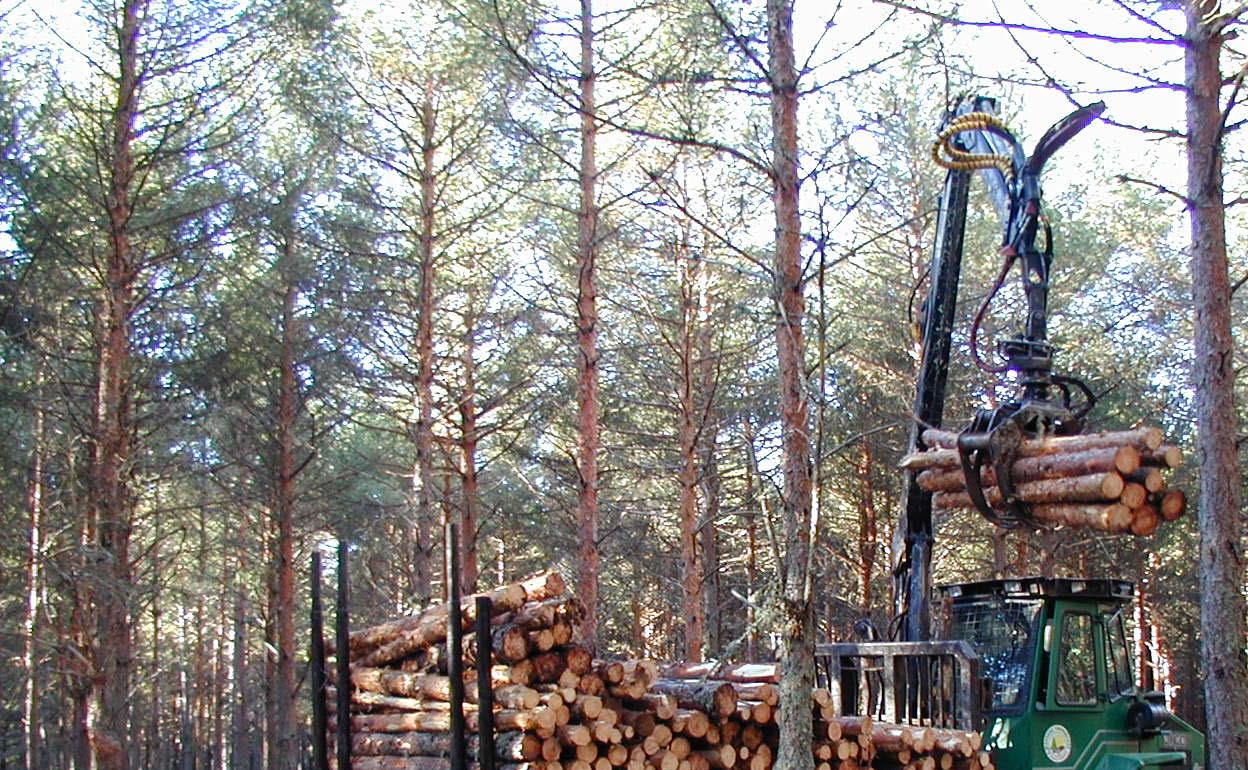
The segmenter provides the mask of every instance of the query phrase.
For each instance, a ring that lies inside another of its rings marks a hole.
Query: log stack
[[[1153,534],[1161,522],[1179,519],[1186,510],[1186,497],[1182,490],[1168,488],[1165,472],[1182,464],[1182,452],[1175,446],[1165,444],[1163,432],[1156,428],[1144,427],[1133,430],[1024,440],[1010,471],[1018,497],[1038,523],[1144,536]],[[917,472],[916,481],[922,489],[933,493],[933,507],[940,509],[973,508],[956,443],[958,434],[930,428],[922,433],[922,440],[930,449],[905,456],[900,467]],[[993,468],[983,468],[980,481],[988,503],[998,510],[1006,510]]]
[[[498,770],[770,770],[778,751],[778,672],[772,663],[734,666],[659,666],[650,660],[596,660],[576,642],[584,608],[564,592],[564,583],[557,573],[547,573],[486,593],[496,602],[490,641]],[[450,681],[446,673],[447,606],[439,605],[420,614],[359,631],[350,637],[351,770],[450,770]],[[978,734],[876,723],[868,717],[843,717],[835,713],[832,696],[825,690],[814,691],[812,753],[818,770],[994,770]],[[473,663],[483,643],[471,633],[476,596],[463,598],[465,663]],[[469,732],[477,730],[476,671],[465,666],[465,719]],[[468,766],[477,767],[477,740],[468,743]],[[328,702],[333,709],[338,683],[331,680]]]

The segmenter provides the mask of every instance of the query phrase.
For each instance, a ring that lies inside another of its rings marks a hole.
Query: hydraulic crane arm
[[[959,107],[941,134],[932,155],[949,169],[940,200],[927,299],[922,310],[923,347],[908,451],[923,450],[922,430],[942,424],[972,172],[980,171],[1005,222],[1002,249],[1005,262],[998,281],[980,309],[971,336],[973,351],[979,326],[988,305],[1015,262],[1021,263],[1028,309],[1022,332],[998,346],[1004,364],[990,371],[1018,373],[1019,398],[992,410],[981,410],[958,440],[969,493],[983,514],[995,523],[1007,526],[1030,523],[1024,507],[1014,499],[1008,468],[1023,433],[1077,432],[1093,402],[1091,392],[1079,380],[1052,374],[1053,347],[1047,342],[1047,300],[1053,241],[1041,209],[1040,175],[1047,160],[1105,109],[1102,103],[1079,109],[1050,128],[1029,158],[1016,140],[995,117],[995,100],[980,97]],[[932,495],[917,486],[914,471],[905,471],[901,522],[904,540],[894,573],[895,612],[901,626],[892,633],[907,641],[926,641],[930,634],[931,559],[933,542]],[[993,465],[1012,512],[1003,516],[988,505],[978,481],[985,462]],[[1042,228],[1047,236],[1043,251],[1035,241]],[[1073,404],[1072,391],[1083,398],[1079,405]]]

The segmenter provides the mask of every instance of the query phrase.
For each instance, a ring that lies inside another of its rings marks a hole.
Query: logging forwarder
[[[905,545],[894,573],[894,641],[819,645],[819,683],[830,688],[846,714],[868,714],[895,723],[983,730],[985,751],[972,764],[1004,770],[1204,770],[1204,736],[1169,712],[1160,693],[1141,692],[1136,686],[1123,616],[1133,596],[1133,584],[1122,580],[1027,578],[988,581],[932,588],[931,575],[933,493],[919,487],[916,468],[906,470],[901,526]],[[1047,339],[1047,303],[1054,239],[1043,212],[1040,177],[1047,160],[1105,110],[1102,102],[1079,109],[1049,128],[1030,155],[996,115],[995,101],[980,97],[962,105],[951,115],[933,147],[933,158],[948,170],[941,198],[923,325],[923,347],[909,451],[924,451],[924,431],[942,424],[970,184],[974,173],[982,177],[1004,222],[1001,270],[974,319],[969,344],[977,365],[993,373],[1010,373],[1018,388],[1014,400],[979,412],[954,441],[966,491],[973,506],[992,523],[1009,528],[1052,526],[1019,491],[1012,469],[1022,450],[1038,440],[1080,434],[1096,398],[1079,379],[1053,372],[1054,348]],[[997,344],[998,363],[984,361],[979,350],[979,328],[990,303],[1017,264],[1027,311],[1019,334]]]

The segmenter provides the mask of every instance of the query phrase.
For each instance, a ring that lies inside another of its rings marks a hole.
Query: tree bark
[[[108,178],[106,200],[109,237],[104,292],[99,307],[98,373],[91,477],[92,497],[99,546],[102,553],[92,591],[95,637],[92,647],[92,701],[87,723],[97,770],[129,770],[130,684],[133,664],[130,595],[132,584],[130,542],[132,533],[133,497],[130,481],[134,431],[131,397],[131,342],[128,329],[133,313],[137,268],[131,240],[132,192],[134,181],[134,141],[140,82],[139,42],[141,21],[145,16],[146,0],[126,0],[120,9],[117,93],[111,119]]]
[[[710,656],[717,657],[721,654],[720,573],[718,539],[718,525],[721,503],[721,481],[717,461],[718,441],[717,400],[719,357],[715,350],[715,337],[712,315],[713,298],[710,265],[702,259],[695,283],[698,298],[697,341],[698,400],[702,408],[699,422],[700,466],[702,510],[699,529],[702,547],[702,597],[705,622],[704,646]]]
[[[811,692],[814,685],[814,620],[811,580],[812,503],[811,499],[809,410],[805,378],[803,321],[805,311],[802,274],[797,132],[798,82],[793,44],[791,0],[767,0],[769,75],[771,88],[773,201],[775,218],[774,299],[779,315],[777,327],[784,476],[783,525],[785,548],[782,567],[783,583],[780,613],[782,645],[781,709],[778,764],[786,770],[813,770],[811,707]]]
[[[461,460],[461,584],[469,592],[474,591],[479,575],[477,540],[478,528],[479,487],[477,473],[478,420],[475,359],[477,324],[475,296],[471,296],[466,304],[465,315],[464,347],[462,352],[463,388],[459,404],[461,436],[460,444]]]
[[[413,482],[417,487],[415,506],[409,525],[414,548],[411,579],[416,608],[424,609],[432,600],[432,577],[435,554],[434,529],[437,518],[434,509],[435,499],[433,417],[433,331],[435,264],[436,146],[435,139],[436,115],[432,82],[427,82],[421,109],[420,226],[419,249],[420,282],[417,301],[418,307],[416,351],[417,374],[416,383],[417,412],[415,430],[416,464]]]
[[[273,565],[275,593],[269,611],[273,619],[276,645],[275,677],[268,684],[274,689],[273,704],[276,710],[272,733],[269,737],[270,759],[269,767],[275,770],[293,770],[298,759],[298,749],[295,716],[295,669],[294,516],[297,468],[295,434],[298,411],[299,389],[295,368],[296,326],[297,281],[294,264],[296,257],[295,217],[301,193],[297,190],[290,193],[283,223],[282,252],[278,268],[282,289],[276,441],[277,454],[274,511],[277,523]],[[201,680],[197,675],[196,692]]]
[[[1218,770],[1243,770],[1248,767],[1248,737],[1243,728],[1248,722],[1248,670],[1243,651],[1248,611],[1243,592],[1245,564],[1241,541],[1237,449],[1238,422],[1234,402],[1234,343],[1232,335],[1223,184],[1220,50],[1225,39],[1221,19],[1209,16],[1213,3],[1191,0],[1186,4],[1185,87],[1187,130],[1187,181],[1191,236],[1191,266],[1195,319],[1193,376],[1196,398],[1197,443],[1200,477],[1199,523],[1200,533],[1200,624],[1210,768]]]
[[[757,539],[757,516],[759,501],[755,489],[756,463],[753,446],[753,431],[748,419],[742,418],[743,437],[746,447],[744,510],[746,537],[746,605],[745,609],[746,631],[746,660],[756,660],[758,656],[758,632],[756,618],[756,588],[758,584]]]
[[[38,706],[41,695],[37,664],[36,639],[38,628],[39,592],[41,581],[42,551],[42,528],[44,508],[45,473],[45,413],[42,401],[42,365],[36,375],[34,413],[31,437],[32,443],[27,489],[27,545],[25,557],[25,605],[22,623],[23,641],[23,666],[24,670],[22,715],[24,770],[34,770],[39,767],[40,737],[41,726],[38,717]]]
[[[678,413],[679,423],[677,432],[680,456],[679,489],[679,520],[682,600],[682,618],[684,625],[684,658],[692,662],[700,662],[702,658],[704,623],[702,599],[702,566],[698,545],[699,514],[698,507],[698,445],[700,410],[697,403],[697,388],[694,368],[696,309],[694,291],[697,269],[690,254],[687,232],[676,249],[680,278],[679,380]]]
[[[578,494],[578,596],[589,611],[581,630],[583,639],[591,650],[596,649],[599,581],[599,499],[598,457],[600,446],[597,285],[596,276],[598,205],[596,198],[596,147],[594,34],[592,0],[581,0],[580,57],[580,84],[579,99],[581,154],[579,168],[580,193],[577,240],[577,295],[576,310],[578,347],[577,370],[578,445],[577,450]]]
[[[859,465],[859,477],[862,497],[859,525],[859,569],[860,595],[862,600],[861,611],[868,617],[873,610],[872,582],[873,578],[878,536],[877,517],[873,479],[874,455],[869,441],[864,438],[861,443],[861,461]]]
[[[231,671],[232,688],[231,695],[231,716],[230,767],[234,770],[243,770],[247,765],[247,759],[251,743],[247,720],[246,699],[247,664],[246,647],[246,606],[242,586],[236,584],[234,588],[235,594],[233,610],[233,633]]]

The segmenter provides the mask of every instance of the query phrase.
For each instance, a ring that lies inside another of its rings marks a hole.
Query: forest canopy
[[[600,656],[771,661],[792,654],[791,622],[810,622],[805,641],[849,639],[859,618],[895,628],[893,573],[921,333],[942,181],[930,148],[951,110],[978,95],[996,98],[1000,117],[1028,145],[1075,107],[1104,99],[1106,114],[1052,159],[1043,181],[1055,252],[1049,322],[1060,370],[1082,378],[1097,396],[1094,430],[1158,425],[1188,456],[1174,482],[1189,490],[1189,515],[1150,538],[996,528],[972,510],[936,514],[934,583],[1030,574],[1124,577],[1138,586],[1131,625],[1140,681],[1195,725],[1229,719],[1205,698],[1213,664],[1231,657],[1229,708],[1246,707],[1244,525],[1239,500],[1246,255],[1243,15],[1214,3],[867,2],[456,0],[81,0],[56,6],[15,0],[0,7],[0,423],[0,533],[0,766],[292,768],[308,757],[309,558],[349,545],[353,622],[374,623],[439,602],[446,591],[443,522],[460,526],[465,592],[557,568],[591,609],[584,631]],[[1014,386],[972,363],[968,329],[1000,266],[1001,217],[981,183],[973,185],[944,425],[956,428]],[[1014,334],[1024,313],[1024,292],[1012,278],[982,323],[989,341]],[[1229,606],[1228,643],[1201,633]]]

